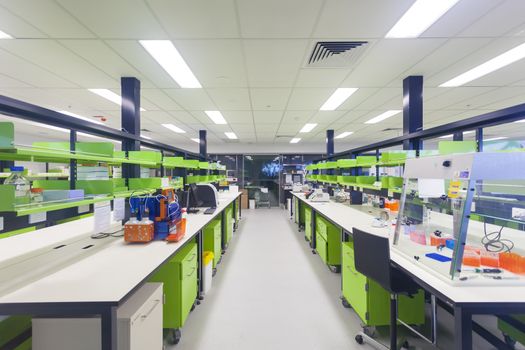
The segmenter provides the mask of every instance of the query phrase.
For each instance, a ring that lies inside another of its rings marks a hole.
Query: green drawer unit
[[[341,229],[320,215],[316,215],[316,250],[321,258],[327,265],[336,266],[341,265]]]
[[[346,242],[342,244],[342,292],[343,296],[359,316],[365,326],[382,326],[389,325],[390,309],[390,294],[378,284],[355,270],[353,242]],[[412,298],[405,296],[399,296],[399,318],[405,322],[412,325],[417,325],[424,324],[425,320],[424,309],[424,293],[421,291]]]
[[[498,318],[498,329],[505,334],[505,340],[511,342],[516,341],[522,343],[520,344],[525,344],[525,333],[519,331],[519,330],[508,323]],[[508,315],[516,320],[521,323],[525,323],[525,315]]]
[[[163,309],[163,327],[167,329],[178,329],[183,326],[192,308],[197,297],[198,288],[197,279],[198,264],[197,255],[197,244],[193,241],[187,243],[171,260],[164,264],[150,280],[152,282],[162,282],[164,290],[165,302]]]
[[[222,250],[222,241],[221,220],[220,218],[216,218],[209,223],[204,229],[203,234],[204,234],[203,249],[205,251],[209,251],[213,252],[214,256],[213,263],[213,268],[216,268],[217,264],[220,259]]]
[[[225,236],[225,240],[226,246],[230,241],[233,235],[233,225],[232,227],[233,219],[233,204],[230,204],[229,206],[224,209],[224,219],[223,224],[226,235]]]
[[[303,204],[302,208],[304,208],[303,214],[304,220],[304,224],[305,238],[309,241],[313,240],[312,239],[312,228],[311,224],[312,216],[312,209],[304,204]]]

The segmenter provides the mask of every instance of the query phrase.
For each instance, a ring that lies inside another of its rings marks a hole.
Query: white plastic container
[[[249,202],[249,209],[255,209],[255,199],[250,199]]]
[[[206,294],[208,293],[212,286],[213,270],[213,254],[212,252],[206,251],[203,255],[203,293]]]

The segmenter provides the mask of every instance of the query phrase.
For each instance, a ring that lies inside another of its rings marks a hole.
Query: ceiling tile
[[[219,110],[233,110],[250,111],[251,109],[250,97],[247,88],[216,88],[214,89],[206,89],[209,95]]]
[[[29,87],[31,86],[27,84],[12,77],[6,75],[0,74],[0,88],[14,88]]]
[[[245,38],[304,38],[310,36],[322,5],[324,1],[318,0],[289,0],[285,1],[275,0],[258,1],[248,0],[237,0],[237,5],[240,21],[241,35]]]
[[[289,123],[293,123],[297,126],[307,122],[317,111],[296,111],[286,110],[283,117],[282,123],[288,124]]]
[[[301,69],[296,82],[295,87],[338,87],[348,74],[350,71],[350,69],[340,69],[330,68],[332,69],[325,68],[321,69],[317,68],[308,68],[304,69]]]
[[[292,89],[288,88],[250,88],[250,94],[252,106],[254,110],[284,110],[288,102]]]
[[[222,113],[224,117],[227,121],[229,123],[249,123],[253,125],[253,121],[252,112],[248,110],[249,111],[222,111]]]
[[[374,38],[383,37],[412,4],[413,0],[399,0],[393,1],[375,0],[359,1],[337,0],[331,0],[326,2],[318,22],[314,35],[315,37],[352,39],[361,38]]]
[[[197,78],[203,86],[208,88],[217,87],[243,87],[247,86],[247,78],[244,66],[244,61],[241,40],[178,40],[173,42]]]
[[[22,1],[16,0],[2,0],[1,5],[22,18],[42,32],[53,38],[93,38],[96,36],[56,3],[50,0],[26,0]]]
[[[335,90],[332,88],[294,88],[289,100],[287,110],[309,110],[318,111],[319,109]]]
[[[0,47],[31,62],[66,79],[86,88],[115,88],[120,86],[120,82],[94,67],[83,59],[52,40],[5,40],[0,42]]]
[[[166,39],[166,34],[144,1],[140,0],[114,0],[110,1],[102,0],[92,0],[88,1],[80,0],[55,0],[64,8],[99,37],[107,39]]]
[[[248,78],[250,87],[289,87],[293,86],[299,68],[304,58],[308,40],[243,40],[245,54]]]
[[[449,90],[449,91],[434,98],[428,99],[425,103],[426,108],[433,109],[444,109],[450,106],[457,104],[470,98],[487,92],[494,89],[489,87],[460,87],[456,88],[442,88]],[[470,108],[465,105],[464,106],[466,108]]]
[[[187,110],[196,111],[213,110],[217,109],[215,105],[208,95],[205,90],[201,89],[168,89],[164,91],[180,105]]]
[[[171,98],[162,90],[158,89],[147,89],[141,88],[141,96],[145,98],[150,101],[154,104],[162,109],[169,111],[177,111],[184,109]]]
[[[345,114],[345,111],[319,111],[308,121],[311,123],[331,123],[337,120],[344,114]]]
[[[283,111],[254,111],[253,113],[255,122],[258,124],[268,123],[273,124],[279,124],[281,121],[283,117]]]
[[[211,1],[207,0],[146,0],[164,28],[171,38],[230,38],[239,36],[234,1],[232,0]]]
[[[0,7],[0,16],[1,30],[7,33],[13,37],[18,39],[27,38],[46,38],[47,36],[36,28],[22,18],[16,15],[4,8]]]

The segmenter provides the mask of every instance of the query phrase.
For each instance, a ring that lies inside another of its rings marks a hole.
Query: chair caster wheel
[[[408,350],[410,347],[410,343],[409,345],[408,341],[404,341],[401,346],[401,349],[406,349]]]
[[[166,329],[164,330],[165,338],[166,342],[170,345],[177,345],[180,341],[182,335],[181,334],[181,330],[177,328],[178,329]]]
[[[348,302],[343,296],[341,299],[343,307],[346,308],[351,308],[351,306]]]
[[[355,336],[355,340],[358,344],[362,345],[364,342],[364,340],[362,336],[361,335],[357,335]]]

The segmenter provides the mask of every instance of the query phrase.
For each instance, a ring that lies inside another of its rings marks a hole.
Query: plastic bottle
[[[13,185],[15,188],[15,205],[29,204],[31,200],[30,193],[30,187],[31,189],[30,181],[23,176],[24,167],[10,167],[11,175],[4,181],[4,185]]]

